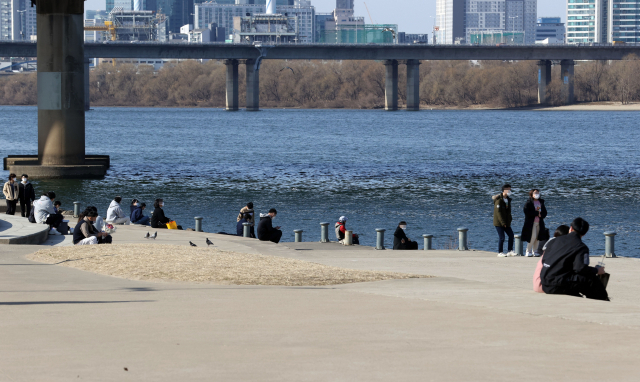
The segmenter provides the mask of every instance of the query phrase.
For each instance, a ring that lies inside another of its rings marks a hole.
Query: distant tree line
[[[380,61],[293,61],[265,60],[260,71],[260,99],[262,107],[339,108],[380,108],[384,106],[385,68]],[[225,64],[213,60],[202,63],[195,61],[185,61],[168,64],[156,73],[151,66],[123,64],[116,67],[103,63],[90,74],[91,104],[95,106],[225,107]],[[536,61],[511,62],[483,61],[476,63],[465,61],[423,61],[420,68],[421,104],[427,107],[466,107],[479,106],[502,107],[519,107],[537,104],[537,84],[538,74]],[[604,61],[578,62],[575,68],[575,94],[577,102],[612,101],[627,103],[640,100],[640,60],[633,55],[624,60],[608,62]],[[36,73],[0,76],[0,105],[35,105],[37,101]],[[560,72],[559,65],[554,65],[548,100],[551,105],[562,105]],[[399,79],[399,104],[406,102],[406,68],[401,64]],[[240,65],[240,106],[245,103],[244,65]],[[282,70],[286,66],[293,70]]]

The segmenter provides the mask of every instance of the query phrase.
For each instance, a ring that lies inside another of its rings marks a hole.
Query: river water
[[[585,240],[594,255],[604,253],[604,231],[616,230],[616,254],[640,258],[640,215],[638,211],[640,177],[639,112],[483,111],[445,111],[397,112],[346,110],[265,110],[257,113],[231,112],[215,109],[98,108],[86,113],[87,154],[110,154],[112,167],[104,180],[33,181],[37,192],[55,190],[64,207],[71,208],[74,200],[97,206],[104,215],[112,197],[122,195],[127,204],[134,196],[150,206],[156,197],[165,198],[165,214],[186,227],[194,227],[194,216],[203,216],[205,232],[235,232],[237,212],[251,200],[259,213],[274,207],[279,211],[275,224],[283,227],[283,241],[293,241],[293,229],[304,229],[304,241],[319,241],[321,220],[330,222],[330,235],[333,239],[333,225],[342,214],[349,218],[348,227],[360,235],[362,244],[375,246],[375,228],[387,228],[386,245],[391,247],[393,231],[401,219],[408,222],[407,236],[422,243],[422,233],[433,234],[436,249],[456,245],[457,227],[468,226],[471,248],[497,251],[497,235],[492,223],[492,197],[505,182],[512,183],[514,194],[514,231],[519,232],[523,223],[522,207],[532,186],[541,189],[549,212],[546,225],[554,229],[580,215],[593,225]],[[37,108],[1,106],[0,111],[0,155],[37,153]],[[0,174],[6,180],[7,171]]]

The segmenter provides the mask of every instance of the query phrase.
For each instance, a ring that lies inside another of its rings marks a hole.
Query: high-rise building
[[[471,0],[436,0],[436,17],[433,38],[433,44],[452,44],[465,39],[465,11],[466,1],[473,1]]]
[[[354,8],[354,0],[336,0],[336,9],[349,9],[353,10]]]
[[[106,0],[105,3],[105,9],[107,13],[111,12],[111,11],[114,7],[114,1],[116,0]]]
[[[609,15],[607,29],[609,32],[606,41],[610,42],[619,41],[630,43],[635,43],[640,42],[640,2],[633,0],[608,0],[608,5],[607,14]]]
[[[567,17],[566,42],[570,44],[577,43],[599,43],[608,41],[607,25],[607,15],[608,11],[607,2],[611,0],[568,0],[567,7]]]
[[[541,17],[543,18],[538,18],[536,26],[536,42],[546,41],[546,43],[553,44],[560,44],[564,43],[566,30],[565,29],[565,24],[561,22],[561,17]]]
[[[524,36],[524,44],[533,44],[535,41],[535,30],[537,14],[537,0],[466,0],[465,19],[465,39],[468,44],[471,40],[470,35],[481,35],[485,33],[494,34],[507,33],[511,35],[515,32],[523,32],[517,36]]]
[[[0,0],[0,40],[28,41],[36,38],[37,34],[36,21],[36,8],[30,6],[30,0]]]

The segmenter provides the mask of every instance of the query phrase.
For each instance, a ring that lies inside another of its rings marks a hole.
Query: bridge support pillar
[[[256,63],[254,59],[250,59],[245,61],[246,67],[246,111],[259,111],[259,96],[260,92],[259,85],[259,69],[256,68]]]
[[[385,110],[390,111],[394,111],[398,110],[398,60],[386,60],[384,64],[386,69],[385,94]]]
[[[407,60],[406,66],[407,70],[407,90],[406,94],[407,99],[406,103],[406,107],[408,111],[420,111],[420,69],[419,71],[420,61],[418,60]]]
[[[86,70],[84,54],[84,29],[83,24],[84,0],[66,0],[62,1],[38,1],[36,13],[38,41],[37,50],[38,70],[37,74],[38,126],[38,156],[11,156],[5,159],[5,170],[17,173],[26,173],[36,179],[57,178],[99,178],[105,176],[109,161],[106,156],[99,159],[94,156],[86,157],[85,152],[85,102]]]
[[[239,111],[239,77],[238,70],[239,64],[238,60],[231,59],[233,60],[225,60],[224,62],[226,66],[226,111]]]
[[[562,96],[565,104],[572,104],[575,102],[574,91],[574,60],[562,60],[561,64]]]
[[[85,58],[84,63],[84,110],[89,112],[90,108],[90,66],[91,60],[87,58]]]
[[[538,62],[538,104],[547,104],[547,89],[549,84],[551,80],[551,60],[542,60]]]

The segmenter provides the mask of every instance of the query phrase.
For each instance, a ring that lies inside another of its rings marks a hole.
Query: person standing
[[[16,205],[19,199],[19,188],[17,183],[15,182],[16,178],[16,174],[10,173],[8,182],[4,183],[3,191],[6,201],[7,209],[6,214],[11,215],[15,215]]]
[[[255,219],[254,206],[252,202],[248,202],[246,206],[241,209],[237,218],[238,223],[244,219],[250,224],[250,238],[256,238],[255,231]],[[248,220],[247,218],[246,214],[248,216]]]
[[[32,208],[32,204],[35,199],[35,194],[33,186],[29,181],[27,174],[22,174],[22,181],[19,185],[19,195],[21,210],[21,217],[29,217]]]
[[[418,242],[412,241],[407,237],[405,232],[407,224],[405,221],[401,221],[398,226],[394,234],[394,241],[393,250],[418,250]]]
[[[261,241],[270,241],[278,244],[282,236],[282,232],[279,226],[273,228],[272,220],[276,218],[277,212],[275,208],[270,209],[268,214],[261,214],[260,219],[257,230],[258,238]]]
[[[512,220],[511,207],[511,187],[509,184],[505,184],[502,188],[502,193],[493,197],[494,203],[494,217],[493,221],[499,237],[499,250],[498,257],[517,256],[513,251],[514,245],[514,234],[511,227]],[[504,254],[504,249],[505,233],[508,237],[508,253]]]
[[[524,225],[522,229],[522,239],[528,243],[525,256],[527,257],[540,256],[538,249],[540,234],[545,231],[545,225],[544,220],[547,215],[544,199],[541,199],[539,189],[532,189],[529,193],[529,197],[524,206],[523,210],[525,217]]]

